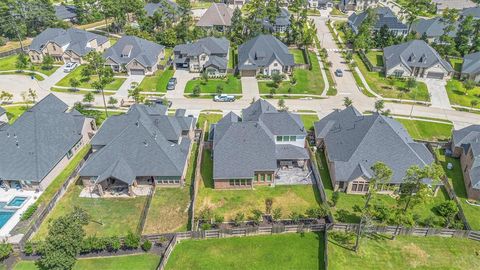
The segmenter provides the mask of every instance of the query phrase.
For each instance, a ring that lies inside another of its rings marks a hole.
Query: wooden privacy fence
[[[309,163],[310,168],[313,173],[315,184],[319,192],[322,202],[323,205],[328,209],[329,209],[328,205],[328,201],[320,174],[318,170],[318,163],[316,162],[319,162],[316,158],[315,154],[310,147],[307,147],[309,155],[310,158]],[[334,220],[334,219],[331,213],[331,211],[328,211],[328,222],[333,224]]]
[[[358,51],[358,52],[361,59],[367,67],[370,72],[382,72],[383,70],[383,68],[382,67],[374,66],[370,61],[363,51],[361,50]]]
[[[0,58],[6,57],[12,55],[17,54],[23,52],[21,48],[17,48],[15,49],[3,52],[0,53]],[[25,50],[23,51],[28,51],[29,47],[30,46],[23,46]]]
[[[140,221],[137,227],[137,232],[138,234],[142,234],[146,221],[149,209],[156,190],[155,186],[153,186],[150,190],[148,194],[141,214]]]
[[[169,257],[173,251],[174,248],[178,242],[177,237],[178,236],[174,236],[168,245],[157,268],[157,270],[163,270],[165,267]]]
[[[196,230],[195,219],[195,205],[198,191],[198,187],[200,182],[203,181],[201,173],[201,168],[203,156],[205,134],[206,129],[208,125],[207,121],[205,121],[201,133],[198,144],[197,158],[196,162],[195,173],[192,185],[193,185],[193,190],[191,196],[190,214],[190,218],[191,230]]]

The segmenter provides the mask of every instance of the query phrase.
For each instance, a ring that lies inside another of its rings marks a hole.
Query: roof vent
[[[148,145],[148,143],[145,139],[143,143],[146,148]]]
[[[16,142],[17,143],[15,143],[17,147],[18,149],[19,147],[19,143],[17,139]]]
[[[138,128],[139,126],[139,122],[137,121],[136,120],[135,124]]]

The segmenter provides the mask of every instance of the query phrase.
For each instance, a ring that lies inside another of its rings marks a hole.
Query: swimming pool
[[[16,211],[12,211],[0,209],[0,228],[2,228],[14,214],[15,212]]]
[[[11,200],[10,201],[7,205],[8,206],[20,207],[27,199],[27,197],[19,197],[17,196],[15,197]]]

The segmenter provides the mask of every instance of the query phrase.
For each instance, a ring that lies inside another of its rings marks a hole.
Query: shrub
[[[0,36],[0,46],[2,46],[6,45],[7,41],[8,41],[7,38],[3,37]]]
[[[104,238],[99,238],[95,236],[91,236],[84,238],[82,242],[81,251],[82,253],[97,252],[105,250],[107,247],[107,240]]]
[[[33,243],[29,241],[28,243],[27,241],[24,247],[24,253],[27,255],[31,255],[35,252],[34,251]]]
[[[136,249],[139,247],[140,243],[140,236],[139,236],[135,234],[130,231],[127,235],[124,240],[124,244],[125,248],[130,249]]]
[[[316,208],[310,208],[306,210],[306,215],[310,218],[314,218],[316,219],[325,217],[327,214],[327,210],[323,207],[318,207]],[[294,217],[296,218],[295,215]]]
[[[9,257],[13,250],[12,245],[8,243],[4,243],[0,244],[0,261],[5,259]]]
[[[203,230],[210,230],[211,228],[211,224],[209,223],[202,223],[201,228]]]
[[[221,215],[215,215],[214,219],[215,223],[216,224],[220,224],[224,222],[224,217]]]
[[[144,241],[141,247],[142,247],[143,250],[147,252],[152,248],[152,242],[147,239],[147,240]]]
[[[245,216],[244,218],[244,214],[239,212],[240,213],[237,213],[233,220],[233,221],[235,225],[235,226],[239,226],[244,220]]]
[[[109,238],[108,237],[106,245],[108,250],[113,252],[118,251],[121,247],[121,242],[118,236],[113,236]]]
[[[33,203],[35,204],[30,205],[26,210],[21,216],[21,221],[23,221],[27,220],[35,213],[38,208],[38,204],[37,203]]]

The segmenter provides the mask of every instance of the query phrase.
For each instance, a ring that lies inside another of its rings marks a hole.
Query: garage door
[[[438,79],[443,79],[444,77],[444,73],[438,72],[428,72],[427,74],[427,78]]]
[[[130,72],[131,75],[144,75],[144,70],[142,69],[131,69]]]
[[[256,70],[242,70],[241,72],[241,76],[244,77],[252,77],[256,76]]]

